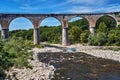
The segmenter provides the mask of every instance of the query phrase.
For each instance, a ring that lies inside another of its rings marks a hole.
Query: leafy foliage
[[[81,33],[80,38],[80,43],[87,43],[88,42],[88,38],[90,33],[89,31],[84,31],[86,32]]]
[[[99,24],[102,22],[104,22],[106,25],[108,29],[112,29],[116,27],[116,22],[112,17],[108,16],[104,16],[102,17],[98,20],[96,24],[96,28],[98,28]]]
[[[52,43],[61,43],[62,39],[61,33],[62,35],[62,30],[60,26],[56,26],[58,27],[40,27],[40,41],[45,42],[46,41]]]
[[[103,32],[104,33],[108,32],[108,29],[105,23],[104,22],[100,22],[99,26],[97,30],[97,32],[100,32],[98,33]]]
[[[72,27],[69,31],[69,39],[70,43],[72,43],[75,42],[73,43],[79,42],[80,38],[81,37],[79,37],[82,32],[82,31],[79,27],[76,26]]]
[[[16,38],[14,37],[7,42],[0,41],[0,77],[5,77],[5,70],[6,70],[13,66],[18,67],[20,68],[26,66],[24,67],[30,68],[31,67],[28,63],[28,59],[31,59],[31,55],[32,55],[29,51],[28,53],[28,49],[32,48],[32,47],[28,45],[32,45],[27,43],[29,42],[23,40],[22,38]]]
[[[114,29],[109,32],[107,41],[107,45],[113,45],[111,46],[117,45],[115,46],[120,46],[120,28],[119,27],[115,29]]]
[[[87,30],[88,30],[89,26],[88,22],[86,22],[88,21],[84,19],[81,19],[74,21],[70,23],[69,22],[69,26],[70,30],[73,26],[78,26],[78,27],[82,29],[80,30],[84,30],[82,31]]]
[[[88,39],[89,41],[89,45],[100,46],[101,46],[105,45],[107,38],[106,34],[104,33],[97,33],[99,34],[94,35],[96,36],[90,35]]]
[[[101,22],[99,25],[99,28],[98,28],[95,36],[89,36],[89,40],[88,41],[89,45],[103,46],[120,46],[120,28],[118,27],[119,28],[114,28],[110,30],[110,29],[107,28],[106,24],[103,23],[105,22]]]

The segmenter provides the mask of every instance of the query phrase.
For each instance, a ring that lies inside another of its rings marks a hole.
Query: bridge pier
[[[1,32],[2,37],[3,41],[4,41],[8,40],[9,36],[9,29],[2,29]]]
[[[67,46],[68,44],[68,28],[62,28],[62,44],[63,46]]]
[[[89,29],[92,35],[95,35],[95,27],[89,27]]]
[[[34,44],[40,44],[40,35],[39,37],[40,33],[39,28],[34,28]]]

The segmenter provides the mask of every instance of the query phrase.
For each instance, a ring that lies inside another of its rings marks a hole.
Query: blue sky
[[[113,12],[120,11],[120,0],[0,0],[0,13],[80,13],[97,12]],[[19,29],[19,28],[23,29],[32,28],[33,25],[31,24],[29,20],[22,18],[18,18],[20,19],[16,19],[10,24],[10,28],[11,30],[14,29]],[[54,18],[50,18],[43,21],[41,25],[59,25],[60,23],[56,20]]]

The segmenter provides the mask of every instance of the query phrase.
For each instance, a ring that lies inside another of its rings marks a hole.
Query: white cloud
[[[23,5],[25,6],[21,6],[18,8],[25,10],[38,10],[39,8],[38,7],[34,7],[30,5]]]
[[[98,5],[101,4],[99,5],[107,3],[108,0],[67,0],[70,2],[76,3],[80,3],[86,5]]]
[[[52,0],[50,1],[55,4],[49,4],[49,2],[46,2],[46,5],[48,6],[40,6],[39,4],[40,9],[51,9],[59,7],[61,7],[70,3],[69,1],[65,1],[60,3],[56,3],[52,2]],[[38,7],[37,5],[36,7]],[[46,0],[46,1],[47,1],[48,0]]]
[[[26,11],[29,10],[38,10],[40,8],[34,4],[37,4],[41,2],[42,2],[47,0],[34,0],[36,1],[30,0],[12,0],[19,5],[19,9],[26,10]]]
[[[87,13],[100,12],[115,12],[120,11],[120,5],[118,4],[114,4],[106,6],[97,7],[83,6],[76,6],[72,7],[69,11],[68,9],[68,12],[77,13]]]
[[[44,0],[34,0],[36,1],[28,0],[13,0],[21,4],[19,7],[21,10],[29,11],[32,10],[30,11],[37,10],[42,10],[40,11],[44,10],[43,11],[48,9],[52,11],[52,12],[59,13],[63,13],[67,12],[67,13],[71,12],[76,13],[80,13],[95,12],[106,12],[119,11],[120,9],[120,5],[118,4],[108,4],[109,0],[65,0],[60,3],[58,2],[59,3],[54,3],[54,1],[55,0],[48,0],[50,1]],[[64,5],[65,7],[66,10],[64,10]],[[52,3],[53,3],[55,4],[53,6]],[[60,9],[63,8],[63,10]],[[38,4],[41,3],[43,4]]]

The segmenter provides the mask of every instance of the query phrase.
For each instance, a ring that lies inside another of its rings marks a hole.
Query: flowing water
[[[79,52],[77,53],[63,53],[58,52],[54,53],[39,53],[38,56],[40,61],[54,66],[56,69],[54,77],[52,80],[120,80],[120,63],[116,61],[106,59],[98,58],[97,58],[93,56],[88,55],[84,53]]]

